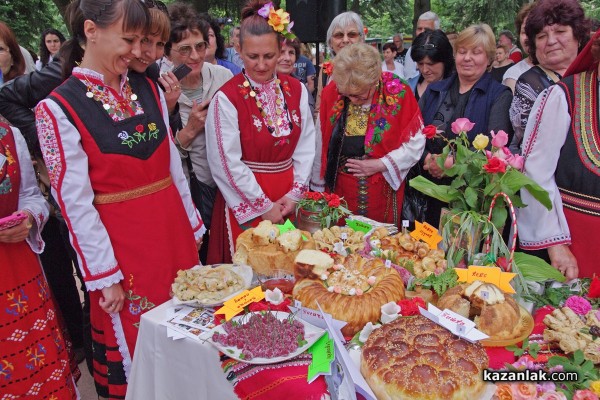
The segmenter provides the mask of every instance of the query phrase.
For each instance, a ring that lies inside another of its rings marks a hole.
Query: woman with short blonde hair
[[[494,61],[496,48],[496,43],[494,34],[490,26],[484,23],[472,25],[460,32],[455,42],[454,49],[454,54],[456,58],[457,53],[461,47],[466,48],[476,48],[481,46],[487,55],[490,64]]]
[[[375,86],[378,82],[382,74],[381,65],[382,63],[379,54],[375,48],[371,46],[351,46],[348,51],[340,52],[333,62],[334,67],[332,77],[335,81],[338,87],[343,92],[354,92],[362,90],[367,86]],[[357,63],[358,58],[361,62]]]

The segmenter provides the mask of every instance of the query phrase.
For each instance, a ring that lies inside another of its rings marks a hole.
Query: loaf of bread
[[[300,270],[304,278],[297,281],[293,293],[294,298],[298,300],[307,308],[318,309],[317,302],[325,312],[329,313],[336,319],[344,321],[348,323],[342,330],[343,335],[351,337],[362,329],[367,322],[377,323],[381,316],[381,306],[389,302],[396,302],[404,298],[404,284],[401,277],[395,269],[387,267],[381,259],[367,259],[355,254],[346,257],[336,256],[334,260],[336,264],[324,273],[319,270],[308,271],[307,263],[300,263],[296,259],[296,276]]]
[[[478,343],[471,343],[452,334],[446,329],[420,315],[407,318],[400,318],[373,331],[362,348],[360,369],[362,373],[378,400],[393,400],[397,399],[426,400],[448,399],[452,400],[479,399],[485,390],[485,383],[481,380],[482,370],[488,368],[489,359],[484,348]]]

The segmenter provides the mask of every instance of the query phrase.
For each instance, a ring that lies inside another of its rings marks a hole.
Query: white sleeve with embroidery
[[[563,210],[562,201],[554,177],[561,149],[566,139],[571,121],[564,91],[555,85],[540,94],[534,104],[526,127],[523,141],[524,173],[548,192],[552,203],[552,209],[549,211],[534,198],[525,189],[521,190],[521,197],[527,207],[517,209],[517,219],[520,243],[524,249],[540,249],[562,244],[570,244],[571,240],[569,228]]]
[[[398,190],[411,167],[417,163],[420,159],[425,147],[426,139],[422,132],[423,125],[422,122],[418,132],[411,135],[409,140],[401,145],[398,149],[393,150],[380,159],[385,165],[387,170],[383,172],[384,178],[393,190]],[[420,114],[414,117],[420,118]]]
[[[262,215],[273,207],[273,203],[264,193],[253,173],[241,160],[242,155],[239,126],[236,109],[223,93],[219,91],[213,98],[209,107],[205,126],[207,153],[209,163],[213,177],[228,206],[232,211],[238,223],[244,223]]]
[[[313,162],[315,158],[315,129],[312,115],[308,101],[308,91],[304,85],[301,85],[302,91],[300,104],[301,122],[301,131],[300,136],[292,157],[293,161],[294,181],[292,188],[286,197],[298,202],[309,188]]]
[[[41,232],[49,216],[49,206],[40,191],[37,182],[30,155],[25,140],[20,132],[17,128],[11,127],[15,141],[20,170],[20,182],[18,206],[18,210],[24,210],[29,212],[34,218],[33,225],[26,240],[30,247],[35,253],[40,254],[44,248],[44,243],[41,236]]]
[[[174,142],[174,137],[170,131],[168,116],[168,111],[162,90],[160,92],[160,98],[162,110],[162,115],[165,125],[170,132],[167,133],[169,142],[170,162],[170,171],[173,181],[179,192],[183,202],[184,207],[194,233],[195,239],[198,240],[203,236],[206,231],[203,221],[199,212],[194,205],[191,195],[188,182],[184,174],[179,151]]]
[[[316,117],[315,133],[315,156],[312,168],[311,178],[310,185],[311,190],[321,192],[325,191],[325,182],[323,178],[321,178],[321,169],[322,163],[321,159],[322,147],[322,136],[320,118]]]
[[[115,256],[109,236],[93,204],[94,193],[88,175],[88,158],[81,145],[81,138],[79,132],[70,122],[62,110],[54,101],[47,99],[39,103],[36,109],[36,125],[41,148],[50,178],[53,194],[61,207],[61,211],[69,227],[71,243],[77,254],[80,267],[88,290],[99,290],[119,282],[123,276]]]

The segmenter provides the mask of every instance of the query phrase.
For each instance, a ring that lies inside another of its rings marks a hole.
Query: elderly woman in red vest
[[[408,84],[389,72],[382,72],[380,58],[376,49],[369,45],[358,43],[344,47],[333,61],[332,83],[323,89],[320,108],[320,121],[322,140],[320,176],[325,185],[325,189],[344,197],[352,212],[379,221],[398,224],[403,200],[404,180],[408,171],[420,158],[425,145],[422,116],[414,96]]]
[[[290,76],[276,72],[283,36],[290,36],[287,30],[289,19],[285,18],[282,24],[272,27],[269,23],[275,11],[270,3],[263,1],[250,1],[243,10],[240,37],[240,52],[245,68],[242,73],[235,76],[217,92],[210,104],[206,124],[207,153],[212,175],[219,189],[213,213],[208,259],[209,263],[231,261],[236,238],[243,230],[256,225],[263,220],[281,223],[294,212],[296,203],[307,189],[315,151],[314,126],[308,103],[308,91],[301,82]]]

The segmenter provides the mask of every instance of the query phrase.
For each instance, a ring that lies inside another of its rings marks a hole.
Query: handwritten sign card
[[[477,280],[482,282],[491,283],[497,286],[506,293],[515,293],[515,291],[510,284],[510,282],[516,274],[502,271],[499,267],[473,266],[469,266],[468,269],[458,268],[454,268],[458,276],[458,281],[461,282],[471,283]]]
[[[422,223],[418,221],[415,221],[415,230],[410,233],[410,236],[417,240],[421,240],[428,244],[431,249],[435,249],[442,240],[437,229],[431,225],[427,223]]]
[[[215,311],[215,314],[225,314],[225,320],[228,321],[233,317],[239,313],[248,305],[254,302],[260,301],[265,298],[264,292],[263,292],[261,287],[257,285],[257,287],[251,290],[246,290],[235,297],[225,302],[221,308]]]

